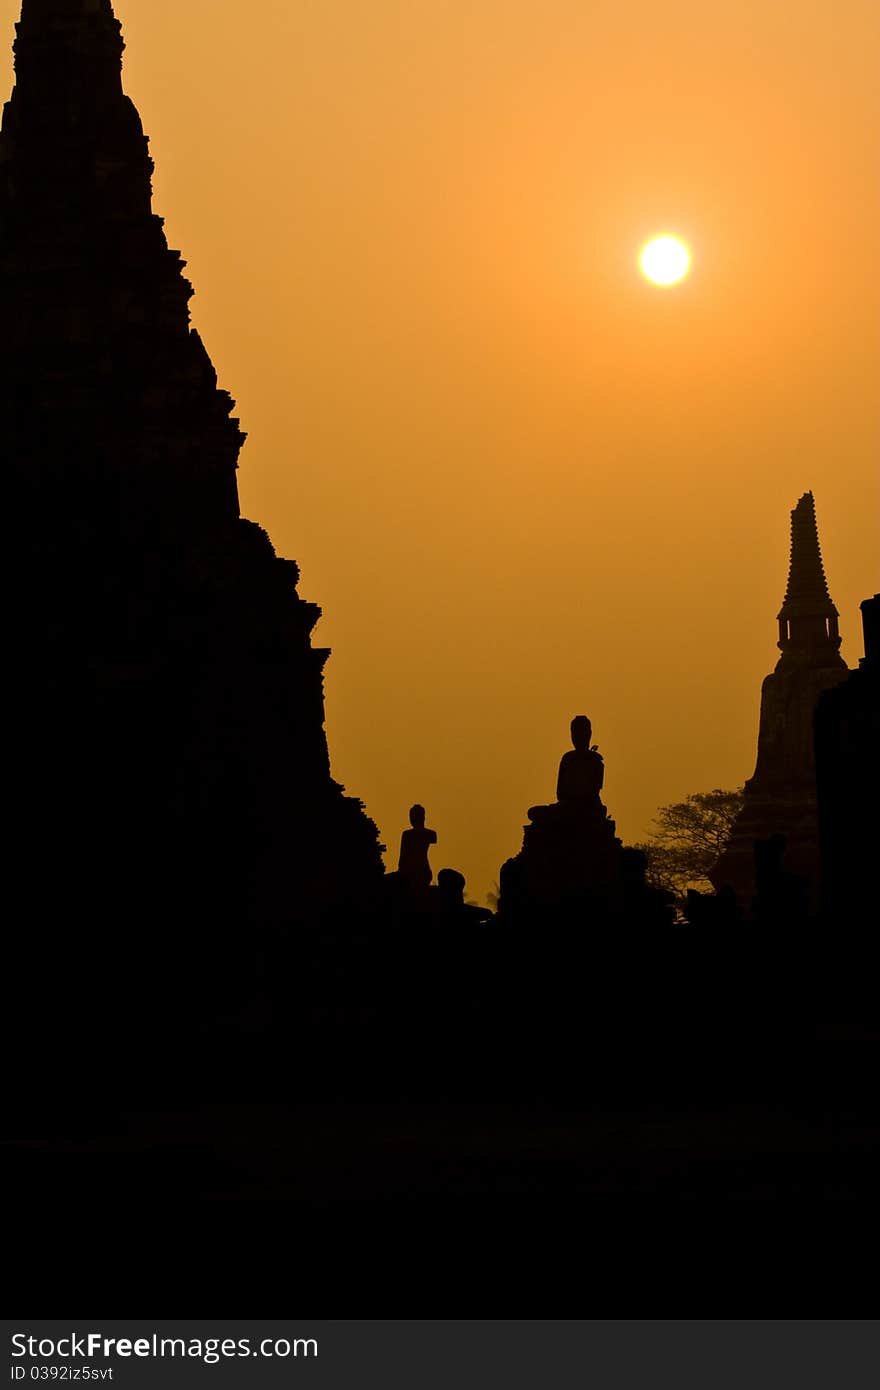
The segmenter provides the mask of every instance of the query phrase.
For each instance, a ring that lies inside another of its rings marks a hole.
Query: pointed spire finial
[[[791,514],[791,548],[788,581],[782,607],[779,613],[779,645],[783,652],[797,651],[801,656],[839,650],[838,611],[830,596],[821,553],[813,492],[809,491],[802,495]]]
[[[780,617],[837,615],[837,610],[830,597],[821,554],[813,493],[809,490],[799,500],[791,515],[791,552],[788,582]]]

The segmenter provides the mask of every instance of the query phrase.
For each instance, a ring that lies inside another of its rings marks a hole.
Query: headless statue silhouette
[[[573,749],[565,754],[560,763],[557,785],[557,800],[561,803],[585,802],[598,800],[604,783],[604,762],[596,747],[591,747],[592,727],[591,722],[584,714],[574,717],[571,726]]]
[[[429,847],[437,843],[437,833],[425,826],[425,808],[417,804],[410,809],[410,818],[411,828],[402,833],[398,868],[398,872],[413,892],[423,892],[430,887],[433,875],[428,856]]]
[[[467,882],[462,874],[454,870],[447,868],[439,871],[437,878],[438,914],[442,920],[451,924],[472,925],[482,925],[493,920],[493,914],[489,909],[465,902],[464,895]]]

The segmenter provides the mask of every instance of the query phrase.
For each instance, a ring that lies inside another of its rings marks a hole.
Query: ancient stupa
[[[383,872],[375,825],[332,778],[324,729],[322,670],[328,653],[310,645],[320,610],[297,595],[297,565],[278,558],[264,530],[240,517],[236,473],[244,437],[188,312],[192,290],[151,206],[152,161],[137,111],[122,89],[123,39],[110,0],[24,0],[15,45],[16,83],[0,133],[0,376],[11,618],[7,634],[13,713],[8,729],[15,899],[28,931],[69,933],[72,921],[126,944],[137,938],[142,959],[197,932],[216,955],[228,935],[309,920],[327,903],[368,893]]]
[[[818,906],[819,850],[814,742],[814,717],[820,695],[844,679],[848,669],[840,654],[838,611],[830,596],[821,555],[813,493],[806,492],[791,513],[791,550],[788,583],[778,620],[780,659],[762,686],[757,762],[754,776],[745,784],[745,800],[729,845],[711,875],[716,888],[733,887],[741,906],[748,911],[755,889],[754,842],[785,836],[784,872],[804,880],[810,905]]]

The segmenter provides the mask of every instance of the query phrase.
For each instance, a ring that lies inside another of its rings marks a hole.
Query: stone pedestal
[[[504,865],[501,872],[499,909],[504,917],[538,914],[606,914],[619,900],[621,876],[621,841],[617,838],[615,826],[598,796],[594,800],[563,802],[531,808],[520,853]]]

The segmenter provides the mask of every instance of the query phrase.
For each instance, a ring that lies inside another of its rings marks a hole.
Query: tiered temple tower
[[[14,709],[7,730],[17,935],[53,946],[77,924],[77,940],[134,941],[142,964],[169,946],[196,939],[215,957],[225,936],[312,919],[319,905],[371,892],[382,872],[376,827],[331,778],[324,728],[322,669],[328,653],[311,647],[310,635],[321,610],[297,596],[297,565],[277,558],[265,532],[240,518],[235,470],[244,437],[187,309],[193,291],[151,208],[151,161],[138,113],[121,88],[123,37],[110,0],[24,0],[15,45],[16,83],[0,132],[0,387],[10,619],[6,637]]]
[[[754,843],[775,835],[786,836],[785,871],[806,880],[811,905],[818,906],[819,856],[813,723],[819,696],[845,678],[848,669],[840,654],[838,612],[830,596],[822,562],[813,494],[809,491],[801,497],[791,516],[791,555],[787,590],[778,616],[780,657],[774,671],[763,681],[756,771],[745,787],[745,802],[728,848],[711,875],[717,888],[728,885],[734,889],[743,907],[748,908],[755,890]]]

